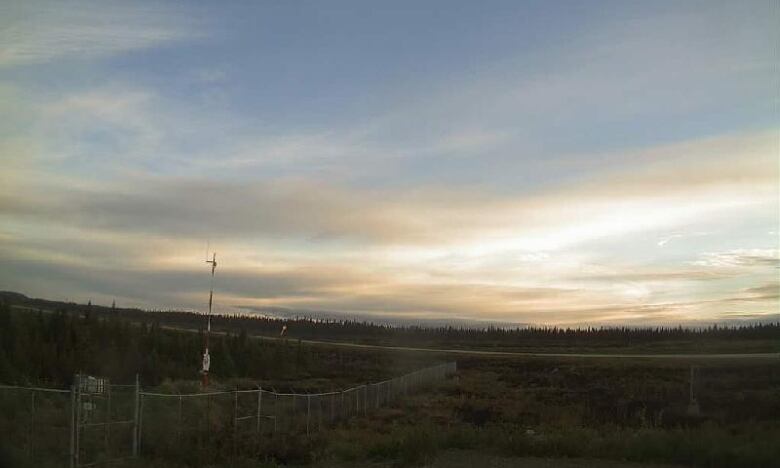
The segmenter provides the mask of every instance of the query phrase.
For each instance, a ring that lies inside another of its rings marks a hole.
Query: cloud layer
[[[327,20],[288,25],[311,33],[300,37],[276,36],[266,19],[306,22],[306,15],[247,8],[246,18],[214,8],[178,9],[169,4],[24,4],[3,7],[0,34],[0,113],[12,117],[0,120],[0,252],[7,268],[0,269],[0,287],[35,295],[146,306],[202,309],[207,279],[203,261],[206,240],[219,252],[217,311],[278,307],[359,315],[491,320],[541,324],[670,323],[770,316],[777,311],[779,146],[770,95],[776,76],[771,46],[778,33],[761,9],[723,3],[706,8],[622,7],[595,17],[535,49],[522,44],[506,45],[516,34],[498,38],[471,67],[459,61],[470,51],[458,49],[456,62],[426,72],[402,74],[392,66],[439,58],[430,51],[380,49],[371,33],[362,37],[366,51],[338,41],[346,24],[330,27]],[[473,34],[488,42],[491,31],[468,31],[447,37],[451,42]],[[431,45],[424,28],[413,33],[421,50]],[[394,79],[380,84],[368,70],[373,66]],[[341,56],[362,57],[362,66],[340,62]],[[550,12],[520,11],[512,21]],[[312,36],[325,40],[327,48],[311,43]]]
[[[10,2],[1,8],[3,26],[0,30],[0,68],[41,63],[64,59],[86,60],[106,57],[120,53],[149,48],[171,42],[195,37],[196,23],[189,27],[169,20],[177,13],[166,7],[131,5],[121,2],[91,2],[83,1],[63,3],[34,1],[30,2]]]

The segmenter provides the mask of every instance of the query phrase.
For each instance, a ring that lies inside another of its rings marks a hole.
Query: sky
[[[0,289],[58,300],[203,311],[207,306],[209,280],[206,250],[216,251],[215,312],[230,313],[289,307],[314,316],[326,310],[360,318],[471,320],[562,326],[687,324],[780,319],[780,28],[780,7],[775,0],[728,2],[433,1],[53,2],[3,0],[0,11]]]

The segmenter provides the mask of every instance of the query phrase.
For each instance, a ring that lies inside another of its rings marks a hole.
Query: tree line
[[[197,380],[203,347],[203,334],[164,329],[158,321],[134,322],[123,317],[92,313],[79,313],[63,308],[51,312],[14,310],[6,303],[0,301],[0,383],[61,387],[70,385],[76,373],[104,376],[117,383],[131,383],[138,372],[144,385],[156,385],[166,380]],[[234,334],[213,335],[210,340],[213,376],[217,379],[240,378],[296,378],[316,372],[312,347],[302,345],[296,341],[279,341],[249,340],[246,331]]]
[[[278,337],[284,326],[289,337],[294,339],[356,342],[371,344],[386,344],[400,346],[441,346],[486,348],[495,347],[577,347],[598,348],[639,346],[670,342],[688,342],[705,347],[709,344],[738,341],[768,341],[780,339],[780,323],[758,323],[733,326],[683,327],[595,327],[573,328],[549,327],[459,327],[447,326],[431,327],[410,325],[400,326],[353,320],[324,320],[313,318],[277,318],[254,315],[217,315],[212,315],[212,330],[226,333],[274,337]],[[18,293],[0,293],[0,300],[34,309],[61,310],[70,313],[103,318],[118,317],[134,322],[172,328],[203,330],[206,324],[204,314],[178,311],[152,311],[59,302],[28,298]]]

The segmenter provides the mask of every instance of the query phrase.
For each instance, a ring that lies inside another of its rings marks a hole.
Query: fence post
[[[262,393],[262,387],[260,387],[258,391],[257,406],[256,428],[256,432],[259,436],[260,433],[261,417]]]
[[[76,396],[76,388],[75,384],[72,384],[70,393],[71,397],[71,411],[70,432],[71,430],[70,439],[70,445],[69,468],[75,468],[75,435],[76,425],[75,418]]]
[[[306,429],[307,437],[310,433],[310,427],[309,429],[310,423],[311,403],[311,395],[307,395],[307,408],[306,425]]]
[[[142,449],[143,422],[143,409],[144,403],[143,394],[139,392],[139,402],[138,409],[139,413],[138,424],[138,450],[139,456]]]
[[[105,419],[104,434],[104,439],[106,458],[110,459],[110,437],[111,415],[112,404],[111,395],[111,386],[109,381],[106,387],[108,395],[107,398],[107,410]]]
[[[322,412],[323,414],[322,405],[322,397],[323,396],[319,395],[316,397],[317,407],[319,411],[318,412],[318,425],[317,430],[319,433],[322,429]]]
[[[30,427],[28,441],[28,455],[30,460],[32,461],[34,452],[33,448],[34,442],[34,437],[35,433],[34,428],[35,404],[35,390],[31,390],[30,413]]]
[[[74,463],[76,468],[80,465],[80,441],[81,409],[82,405],[81,392],[81,374],[78,373],[76,381],[76,393],[75,416],[75,436]]]
[[[237,451],[237,444],[238,422],[238,387],[234,392],[234,403],[233,426],[233,435],[232,439],[233,449],[233,459],[235,459]]]
[[[140,375],[136,374],[135,379],[135,390],[134,407],[133,440],[133,457],[138,457],[139,453],[138,448],[138,442],[140,429],[139,425],[140,407],[140,395],[139,376]]]
[[[181,441],[182,431],[182,413],[183,401],[181,393],[179,391],[178,402],[178,411],[177,434],[177,441],[179,442]]]
[[[206,429],[206,444],[209,444],[210,440],[211,425],[210,424],[211,401],[211,395],[207,393],[207,399],[206,403],[207,407],[206,414],[206,423],[205,421]]]

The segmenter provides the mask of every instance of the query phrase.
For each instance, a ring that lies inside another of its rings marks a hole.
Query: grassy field
[[[583,360],[511,359],[466,359],[459,361],[459,376],[435,392],[413,398],[400,408],[381,412],[378,416],[327,435],[326,453],[342,461],[389,459],[401,465],[434,464],[453,450],[466,450],[495,457],[548,457],[587,458],[700,466],[775,466],[780,452],[780,367],[777,363],[734,363],[702,364],[698,369],[694,388],[701,412],[697,415],[688,415],[690,369],[686,364],[677,362],[592,362]]]
[[[460,360],[458,375],[443,384],[365,417],[358,417],[310,436],[267,436],[249,452],[234,458],[226,452],[209,460],[143,460],[139,466],[321,466],[325,467],[390,466],[473,466],[654,467],[658,466],[747,467],[775,466],[780,454],[780,364],[763,361],[698,363],[693,387],[701,412],[695,415],[688,413],[690,368],[688,363],[657,361],[638,362],[573,359],[521,359],[471,358]]]

